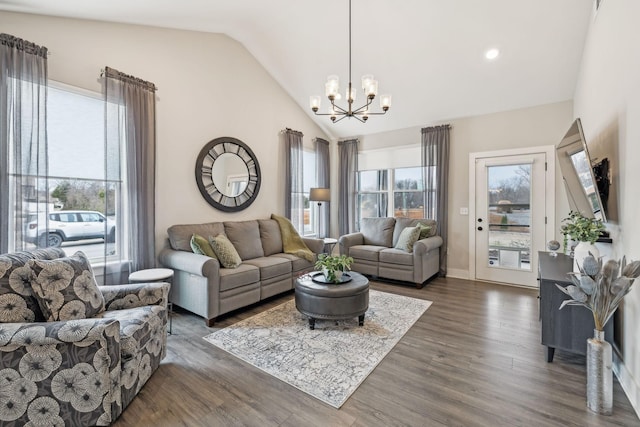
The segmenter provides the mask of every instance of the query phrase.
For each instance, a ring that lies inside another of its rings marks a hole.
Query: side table
[[[153,268],[151,269],[144,269],[131,273],[128,278],[130,283],[143,283],[164,281],[172,283],[174,272],[172,269],[164,268]],[[167,304],[169,319],[169,329],[168,333],[172,335],[172,325],[173,303],[167,300]]]
[[[324,253],[331,255],[334,248],[338,241],[337,239],[333,238],[324,238]]]

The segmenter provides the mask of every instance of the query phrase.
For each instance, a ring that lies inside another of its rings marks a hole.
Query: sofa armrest
[[[170,284],[165,282],[157,282],[153,283],[142,283],[118,285],[106,286],[98,286],[105,299],[106,310],[114,310],[139,307],[150,305],[159,305],[166,308],[170,289]]]
[[[439,236],[434,236],[419,240],[414,244],[413,251],[416,256],[421,256],[429,252],[434,249],[440,248],[443,243],[443,239]]]
[[[205,277],[214,277],[219,274],[220,264],[218,260],[207,256],[184,251],[180,251],[169,248],[164,248],[159,255],[159,260],[162,265],[166,267]]]
[[[302,237],[303,242],[305,243],[310,250],[316,254],[319,254],[324,252],[324,240],[322,239],[314,238]]]
[[[120,373],[121,374],[120,324],[118,320],[97,318],[57,322],[29,323],[0,323],[0,370],[9,381],[2,384],[2,391],[14,401],[12,421],[17,425],[28,425],[33,401],[44,396],[55,397],[58,409],[47,414],[47,421],[53,425],[63,425],[74,420],[82,420],[82,425],[109,425],[119,414],[119,409],[122,405]],[[78,405],[62,388],[73,387],[73,396],[89,397],[91,403]],[[25,384],[29,393],[23,393]]]
[[[364,244],[364,237],[362,233],[356,232],[357,233],[352,233],[340,236],[339,241],[339,250],[341,255],[345,255],[349,256],[349,248],[356,245],[360,245]]]

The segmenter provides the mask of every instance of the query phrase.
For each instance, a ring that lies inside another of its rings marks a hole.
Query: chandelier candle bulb
[[[369,99],[373,99],[377,94],[378,88],[378,81],[376,80],[372,80],[369,84],[366,91],[367,95]]]
[[[356,89],[350,86],[347,90],[346,92],[347,100],[348,102],[352,102],[356,100]]]
[[[382,95],[380,99],[380,105],[383,110],[383,111],[387,111],[390,107],[391,103],[391,95],[387,95],[389,94],[385,95]]]
[[[310,105],[311,109],[315,112],[320,108],[321,104],[321,97],[319,96],[311,96],[310,99]]]
[[[372,75],[363,75],[362,78],[362,89],[366,91],[367,91],[370,86],[374,80],[374,76]]]

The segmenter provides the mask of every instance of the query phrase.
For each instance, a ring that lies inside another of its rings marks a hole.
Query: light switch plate
[[[469,213],[469,209],[467,207],[463,207],[461,208],[460,209],[460,215],[468,215]]]

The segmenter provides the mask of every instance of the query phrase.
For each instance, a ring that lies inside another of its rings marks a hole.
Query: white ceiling
[[[586,34],[593,6],[590,0],[353,0],[353,83],[359,88],[362,74],[373,74],[379,82],[380,92],[393,94],[392,107],[386,116],[372,116],[365,125],[351,118],[332,125],[328,117],[313,117],[331,137],[356,136],[436,123],[456,118],[538,105],[572,99]],[[309,95],[323,95],[322,112],[326,112],[329,103],[324,96],[324,83],[329,74],[339,74],[342,93],[348,80],[348,0],[109,0],[0,0],[0,10],[149,25],[227,34],[244,45],[300,106],[312,116],[309,106]],[[489,47],[498,47],[502,54],[492,63],[483,57]],[[360,105],[363,97],[360,91],[356,105]]]

